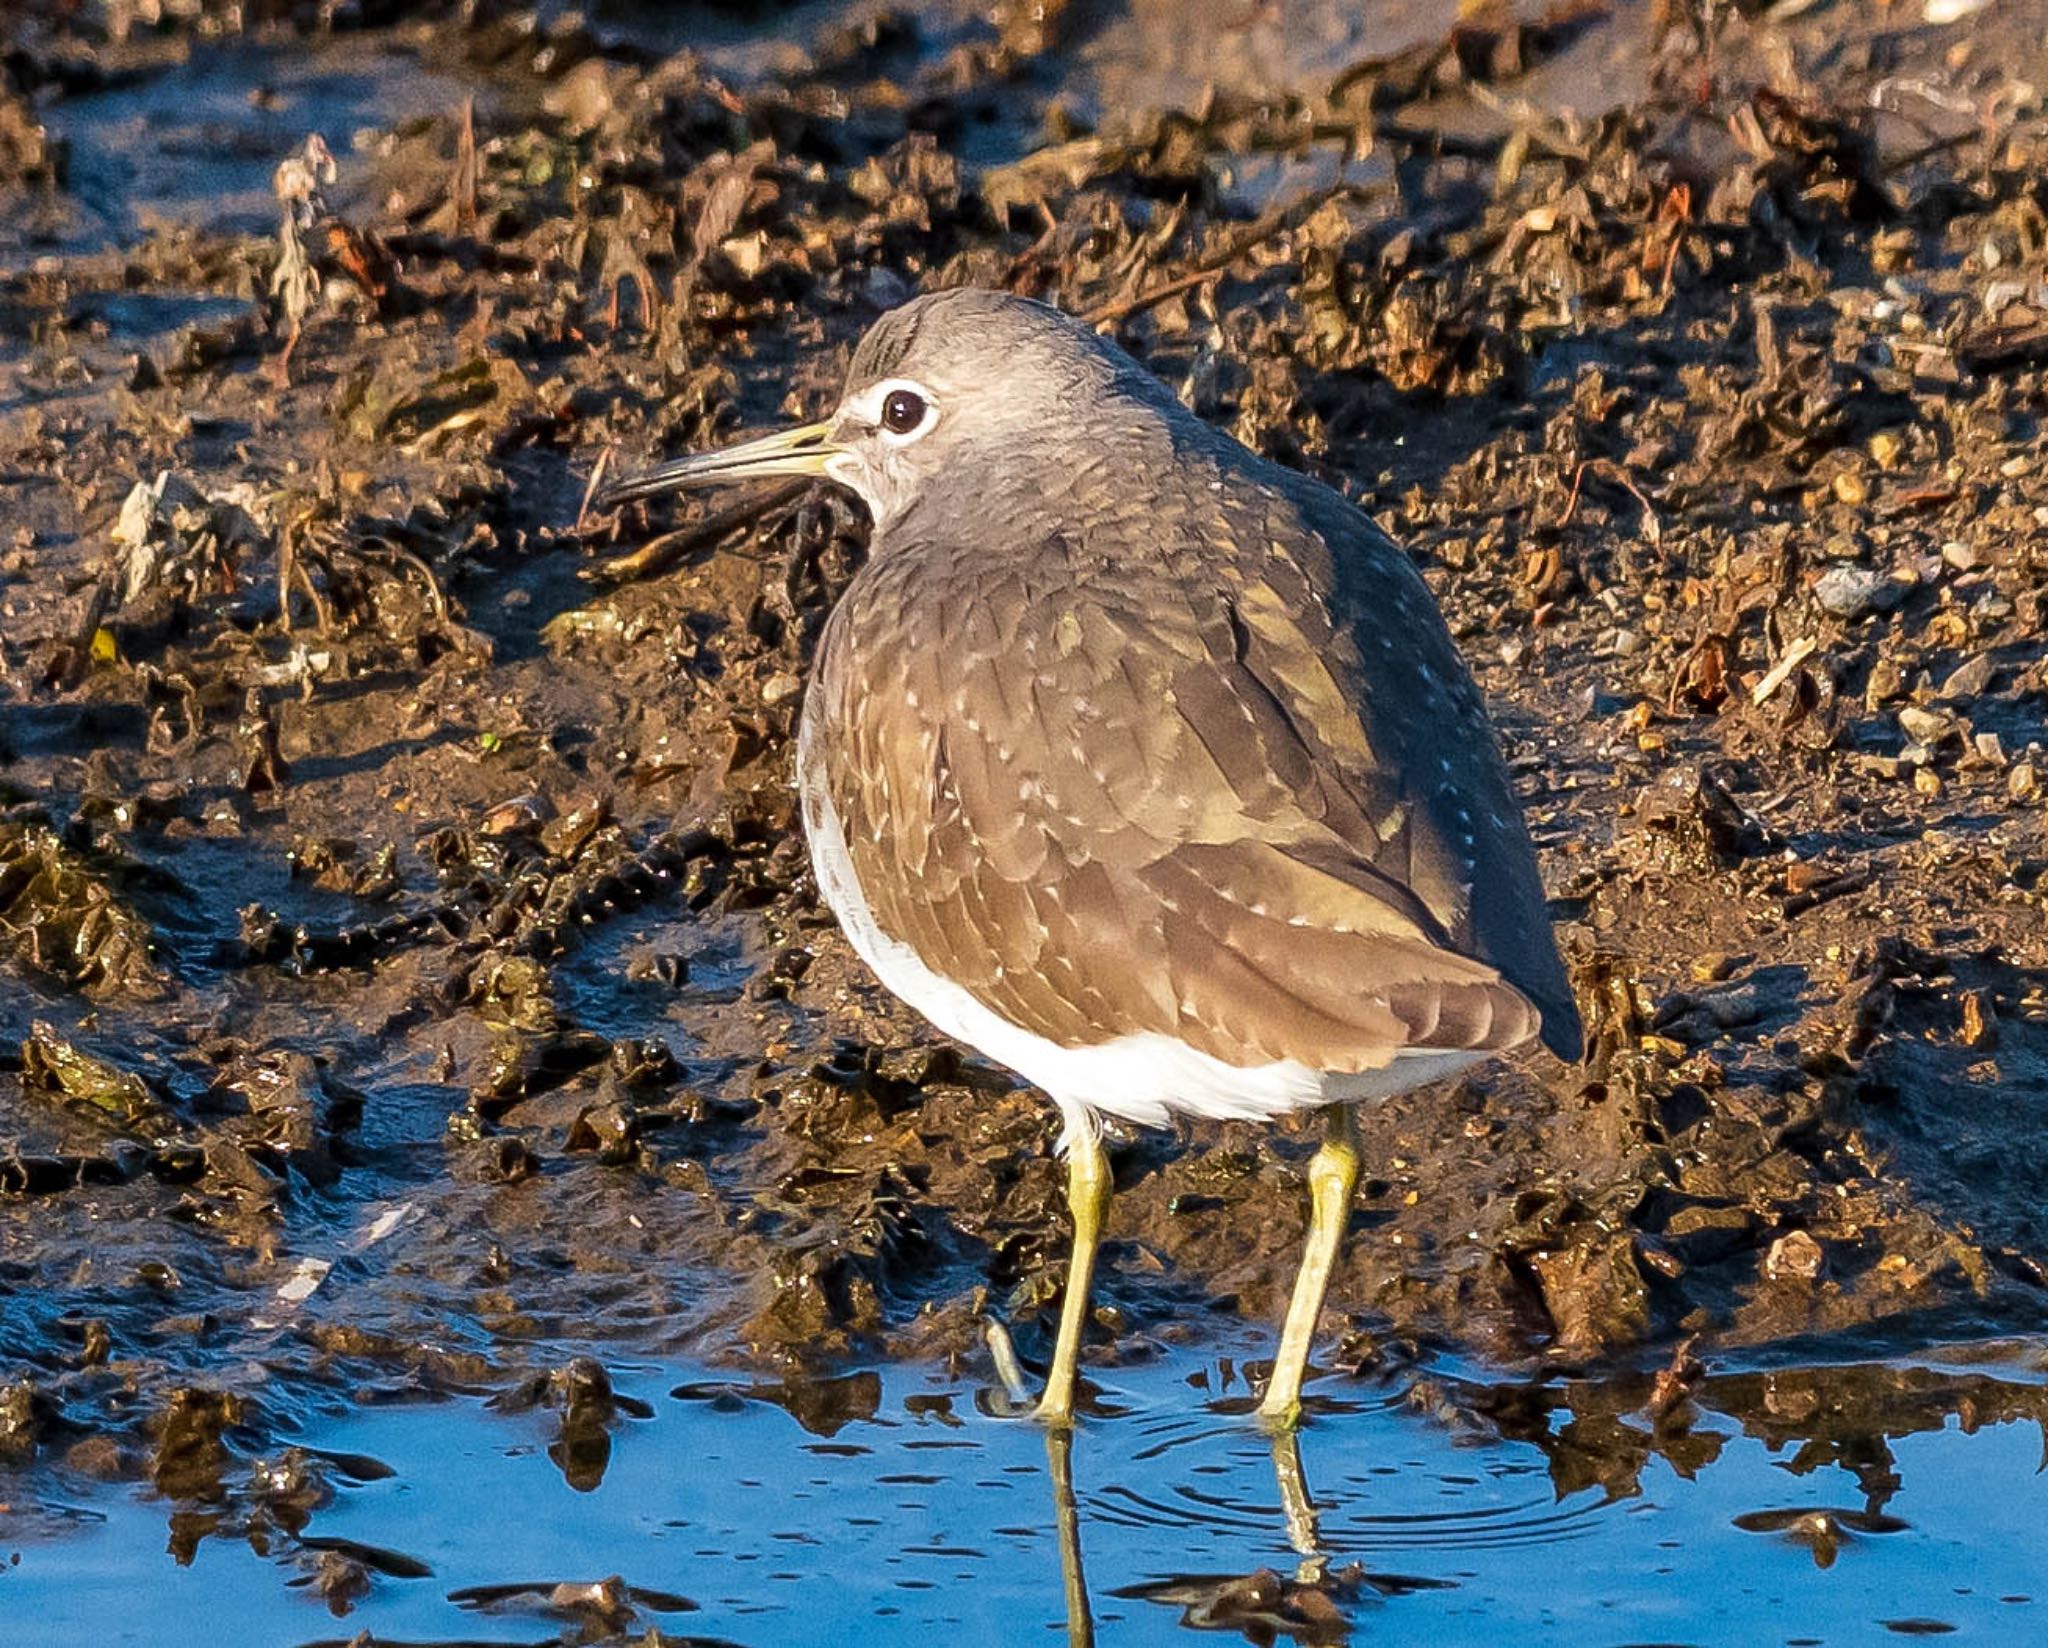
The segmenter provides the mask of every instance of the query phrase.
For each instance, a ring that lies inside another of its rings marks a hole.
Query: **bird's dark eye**
[[[898,389],[891,392],[883,402],[880,418],[882,428],[891,434],[906,435],[917,429],[927,415],[928,403],[922,396],[911,390]]]

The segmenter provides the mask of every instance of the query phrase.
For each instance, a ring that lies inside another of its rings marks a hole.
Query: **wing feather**
[[[1526,1041],[1551,1021],[1557,1043],[1577,1039],[1526,839],[1477,695],[1414,570],[1361,516],[1316,520],[1308,504],[1272,487],[1255,489],[1234,557],[1183,557],[1197,572],[1177,571],[1172,510],[1160,512],[1160,543],[1139,563],[1094,561],[1069,541],[1016,559],[1044,575],[990,575],[972,523],[902,522],[831,618],[806,713],[857,878],[882,930],[1015,1025],[1069,1048],[1144,1032],[1168,1033],[1231,1065],[1291,1060],[1332,1073],[1377,1070],[1405,1049],[1493,1051]],[[1403,702],[1436,706],[1436,725],[1394,714]]]

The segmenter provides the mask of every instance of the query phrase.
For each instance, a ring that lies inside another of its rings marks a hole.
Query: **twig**
[[[610,586],[656,576],[695,551],[778,508],[795,501],[811,484],[808,480],[797,480],[715,511],[689,525],[654,538],[633,552],[585,567],[578,575],[587,581]]]
[[[457,142],[457,151],[452,189],[455,230],[459,235],[474,236],[478,223],[477,196],[478,166],[475,134],[473,97],[466,97],[463,103]]]
[[[1632,480],[1623,466],[1607,457],[1594,457],[1582,461],[1575,469],[1566,505],[1556,525],[1559,530],[1569,525],[1576,513],[1581,497],[1584,478],[1589,471],[1602,474],[1633,496],[1643,511],[1646,524],[1645,533],[1654,543],[1660,538],[1661,524],[1651,502]]]
[[[449,617],[449,608],[438,579],[432,569],[421,557],[388,538],[377,536],[363,539],[358,552],[380,556],[414,569],[425,582],[429,600],[437,622],[446,623]]]
[[[1058,232],[1059,221],[1042,199],[1037,204],[1045,227],[1033,244],[1013,258],[1005,273],[1003,284],[1006,290],[1017,291],[1019,280],[1037,263],[1044,252],[1053,242]]]
[[[1981,138],[1984,134],[1981,128],[1971,129],[1937,138],[1927,143],[1893,156],[1882,163],[1882,170],[1888,174],[1895,174]]]
[[[1082,314],[1083,321],[1094,328],[1119,321],[1220,276],[1258,246],[1299,223],[1329,201],[1339,198],[1370,199],[1387,192],[1381,187],[1338,182],[1287,205],[1269,209],[1228,242],[1223,249],[1201,260],[1195,267],[1154,286],[1106,302]]]
[[[615,448],[607,445],[601,452],[593,467],[579,506],[572,529],[577,535],[582,533],[593,499],[609,471]]]
[[[1436,128],[1410,126],[1394,120],[1374,122],[1372,130],[1376,139],[1400,144],[1444,157],[1469,159],[1489,163],[1497,160],[1507,141],[1505,137],[1474,136]],[[1532,138],[1547,142],[1540,134],[1531,132]],[[1324,135],[1319,127],[1316,136]]]
[[[1802,636],[1791,643],[1778,660],[1752,690],[1752,703],[1757,706],[1764,704],[1792,674],[1817,648],[1818,642],[1812,636]]]
[[[280,626],[287,633],[292,632],[291,591],[297,564],[296,537],[302,515],[295,515],[284,522],[278,536],[278,566],[277,589]]]
[[[314,609],[316,632],[322,635],[328,634],[333,626],[331,613],[325,600],[315,583],[303,558],[295,555],[293,569],[294,578]]]

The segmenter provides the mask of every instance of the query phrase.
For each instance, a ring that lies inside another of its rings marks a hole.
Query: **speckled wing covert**
[[[982,494],[971,517],[911,509],[847,593],[825,635],[807,714],[854,870],[881,930],[1014,1025],[1070,1048],[1140,1032],[1163,1032],[1233,1066],[1289,1061],[1336,1074],[1380,1069],[1403,1049],[1497,1051],[1542,1035],[1562,1055],[1576,1052],[1580,1029],[1552,938],[1532,853],[1481,700],[1419,576],[1398,548],[1335,494],[1234,450],[1234,465],[1181,453],[1172,494],[1028,509]],[[1005,519],[1068,523],[1031,529],[1031,542],[1002,542]]]

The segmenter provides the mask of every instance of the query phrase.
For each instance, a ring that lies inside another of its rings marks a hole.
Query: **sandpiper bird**
[[[1312,1224],[1261,1414],[1289,1425],[1360,1168],[1351,1106],[1446,1077],[1534,1039],[1575,1058],[1581,1027],[1549,924],[1534,856],[1480,696],[1414,566],[1371,520],[1330,489],[1263,459],[1196,418],[1122,350],[1051,307],[972,288],[923,296],[882,317],[859,344],[839,407],[821,423],[656,467],[609,487],[603,505],[683,487],[795,474],[823,475],[859,496],[873,516],[871,553],[825,625],[801,719],[796,771],[817,884],[853,947],[882,983],[941,1030],[1029,1079],[1061,1108],[1075,1243],[1041,1418],[1068,1425],[1093,1263],[1111,1186],[1098,1118],[1162,1125],[1172,1116],[1263,1119],[1319,1107],[1327,1133],[1309,1169]]]

